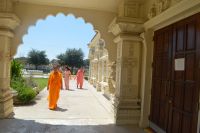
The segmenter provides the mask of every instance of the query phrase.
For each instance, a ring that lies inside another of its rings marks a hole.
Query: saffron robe
[[[60,89],[62,88],[62,75],[58,70],[57,72],[53,71],[50,73],[50,75],[48,81],[49,94],[48,98],[49,102],[49,109],[56,109],[57,105],[57,102],[59,98]]]
[[[69,89],[69,82],[71,73],[70,70],[66,70],[68,71],[65,71],[64,76],[65,88],[68,89]]]
[[[80,88],[82,89],[84,78],[84,70],[83,69],[79,69],[76,75],[77,83],[77,88],[80,84]]]

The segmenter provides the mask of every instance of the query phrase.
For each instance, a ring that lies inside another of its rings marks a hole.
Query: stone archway
[[[24,4],[20,4],[16,3],[14,6],[11,0],[7,1],[3,1],[5,2],[2,7],[6,7],[1,9],[0,10],[0,23],[0,27],[2,27],[2,30],[0,32],[0,38],[2,45],[0,49],[1,53],[0,54],[0,67],[2,71],[0,73],[0,91],[1,89],[0,98],[0,118],[5,118],[12,114],[13,110],[13,104],[12,95],[10,89],[10,63],[13,57],[16,53],[18,47],[21,42],[22,36],[26,33],[29,26],[34,24],[38,19],[44,18],[50,14],[54,15],[61,12],[65,14],[67,14],[73,12],[77,15],[75,16],[80,16],[85,17],[87,21],[93,23],[95,28],[96,28],[100,31],[107,42],[107,44],[109,44],[107,48],[110,49],[113,56],[111,56],[110,60],[114,60],[115,58],[115,49],[113,44],[112,46],[113,40],[112,42],[113,36],[113,35],[107,32],[107,28],[111,19],[114,17],[114,14],[110,14],[106,15],[106,13],[102,12],[102,13],[97,11],[96,13],[92,15],[92,12],[79,9],[70,9],[58,7],[49,7],[46,11],[38,13],[39,10],[44,10],[45,6],[32,5]],[[106,19],[102,22],[99,21],[102,16],[106,16]],[[28,11],[26,12],[22,11],[21,9],[26,10]],[[14,10],[15,14],[12,14]]]
[[[100,32],[102,37],[106,42],[106,48],[108,49],[109,53],[112,53],[109,58],[111,61],[115,60],[116,56],[116,48],[113,41],[114,37],[111,33],[108,32],[108,27],[111,21],[116,15],[117,14],[98,11],[97,11],[82,9],[67,8],[63,7],[52,6],[38,5],[22,3],[16,3],[14,9],[15,14],[19,17],[22,22],[19,26],[15,31],[15,36],[13,39],[13,45],[11,53],[13,55],[15,54],[18,46],[22,41],[22,36],[26,34],[28,27],[35,24],[37,20],[44,19],[48,16],[50,15],[55,16],[59,13],[63,13],[65,15],[72,14],[77,18],[82,18],[84,19],[86,23],[90,23],[93,25],[94,29],[96,29]],[[26,10],[26,12],[23,11]]]
[[[48,14],[54,15],[61,12],[65,14],[73,13],[76,16],[82,16],[86,21],[90,22],[94,25],[95,29],[99,30],[101,34],[101,38],[105,40],[106,44],[105,47],[108,51],[109,55],[109,61],[111,62],[116,61],[116,87],[115,99],[113,104],[114,108],[116,123],[119,124],[138,124],[140,117],[141,102],[140,95],[140,72],[141,56],[140,58],[141,50],[142,39],[139,35],[143,30],[143,24],[144,20],[142,19],[141,10],[140,10],[143,6],[142,2],[137,2],[137,6],[133,3],[128,3],[129,6],[125,6],[128,4],[124,0],[121,4],[121,9],[127,9],[136,10],[137,14],[131,12],[127,12],[130,10],[125,10],[119,13],[119,16],[110,24],[111,20],[116,16],[116,14],[107,12],[82,9],[78,9],[62,7],[39,5],[30,4],[22,3],[15,3],[12,9],[13,9],[15,14],[20,18],[21,22],[20,26],[16,29],[7,28],[15,32],[15,36],[13,36],[13,40],[9,42],[5,43],[6,46],[9,51],[9,60],[5,63],[9,64],[11,60],[10,60],[16,52],[17,48],[21,41],[22,36],[26,33],[28,27],[34,24],[38,19],[45,18]],[[10,109],[10,112],[5,115],[2,115],[2,118],[7,117],[12,111],[12,104],[7,104],[5,108],[3,107],[2,113]],[[10,78],[9,68],[2,66],[7,73],[5,75],[5,80]],[[4,85],[1,90],[9,90],[9,80],[6,81]],[[6,104],[5,100],[8,96],[6,94],[5,98],[2,98],[2,104]],[[12,97],[10,97],[10,103],[12,103]],[[8,1],[13,5],[12,4],[11,0]],[[113,63],[111,66],[115,67]],[[6,7],[8,4],[3,5]],[[5,57],[2,58],[4,61]],[[12,10],[9,12],[12,13]],[[6,53],[3,55],[6,56]],[[7,10],[4,11],[7,12]],[[7,13],[4,14],[7,15]]]

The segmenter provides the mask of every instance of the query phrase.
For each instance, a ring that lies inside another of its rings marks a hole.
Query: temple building
[[[160,133],[199,133],[200,129],[199,97],[200,81],[200,0],[92,0],[81,0],[73,1],[67,0],[63,1],[41,0],[0,0],[0,118],[7,118],[13,111],[13,102],[12,95],[10,91],[10,63],[17,51],[18,46],[22,43],[22,38],[27,32],[29,26],[33,25],[40,19],[44,19],[49,15],[55,16],[59,13],[67,14],[74,14],[77,18],[80,17],[84,18],[85,22],[93,25],[96,35],[88,46],[89,50],[90,67],[89,74],[89,82],[95,87],[97,91],[101,92],[110,100],[113,110],[116,125],[133,124],[141,128],[150,127]]]

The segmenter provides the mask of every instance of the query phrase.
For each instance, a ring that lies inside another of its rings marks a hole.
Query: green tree
[[[28,62],[28,58],[24,57],[19,57],[14,59],[19,62],[25,66]]]
[[[84,61],[83,59],[83,66],[87,68],[88,66],[89,68],[89,59],[85,59]]]
[[[67,49],[65,53],[63,55],[63,53],[57,56],[58,60],[59,58],[59,63],[63,65],[67,65],[71,67],[72,69],[72,73],[74,69],[74,68],[78,68],[82,66],[83,66],[83,60],[84,54],[82,50],[81,49],[77,49],[73,48],[74,49]]]
[[[35,65],[37,71],[39,65],[45,65],[49,64],[49,59],[45,56],[47,56],[45,52],[46,51],[41,51],[33,49],[28,53],[28,63],[31,64]]]
[[[61,54],[57,56],[58,62],[59,64],[64,65],[66,64],[66,58],[65,54],[61,53],[63,54]],[[55,60],[54,60],[55,63],[57,61]],[[52,61],[52,62],[53,62],[53,61]]]

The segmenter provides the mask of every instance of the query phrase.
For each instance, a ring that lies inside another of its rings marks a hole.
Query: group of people
[[[59,65],[55,64],[53,66],[53,70],[51,72],[49,76],[47,88],[48,91],[49,89],[48,101],[49,99],[49,109],[53,110],[57,108],[57,102],[59,98],[59,94],[61,89],[64,89],[63,86],[63,77],[64,79],[65,89],[67,90],[69,90],[69,82],[71,78],[71,72],[69,67],[67,66],[65,66],[63,71],[61,70]],[[80,69],[79,68],[74,79],[76,79],[77,83],[77,87],[78,89],[79,85],[81,90],[83,86],[84,76],[84,70],[82,66]]]

